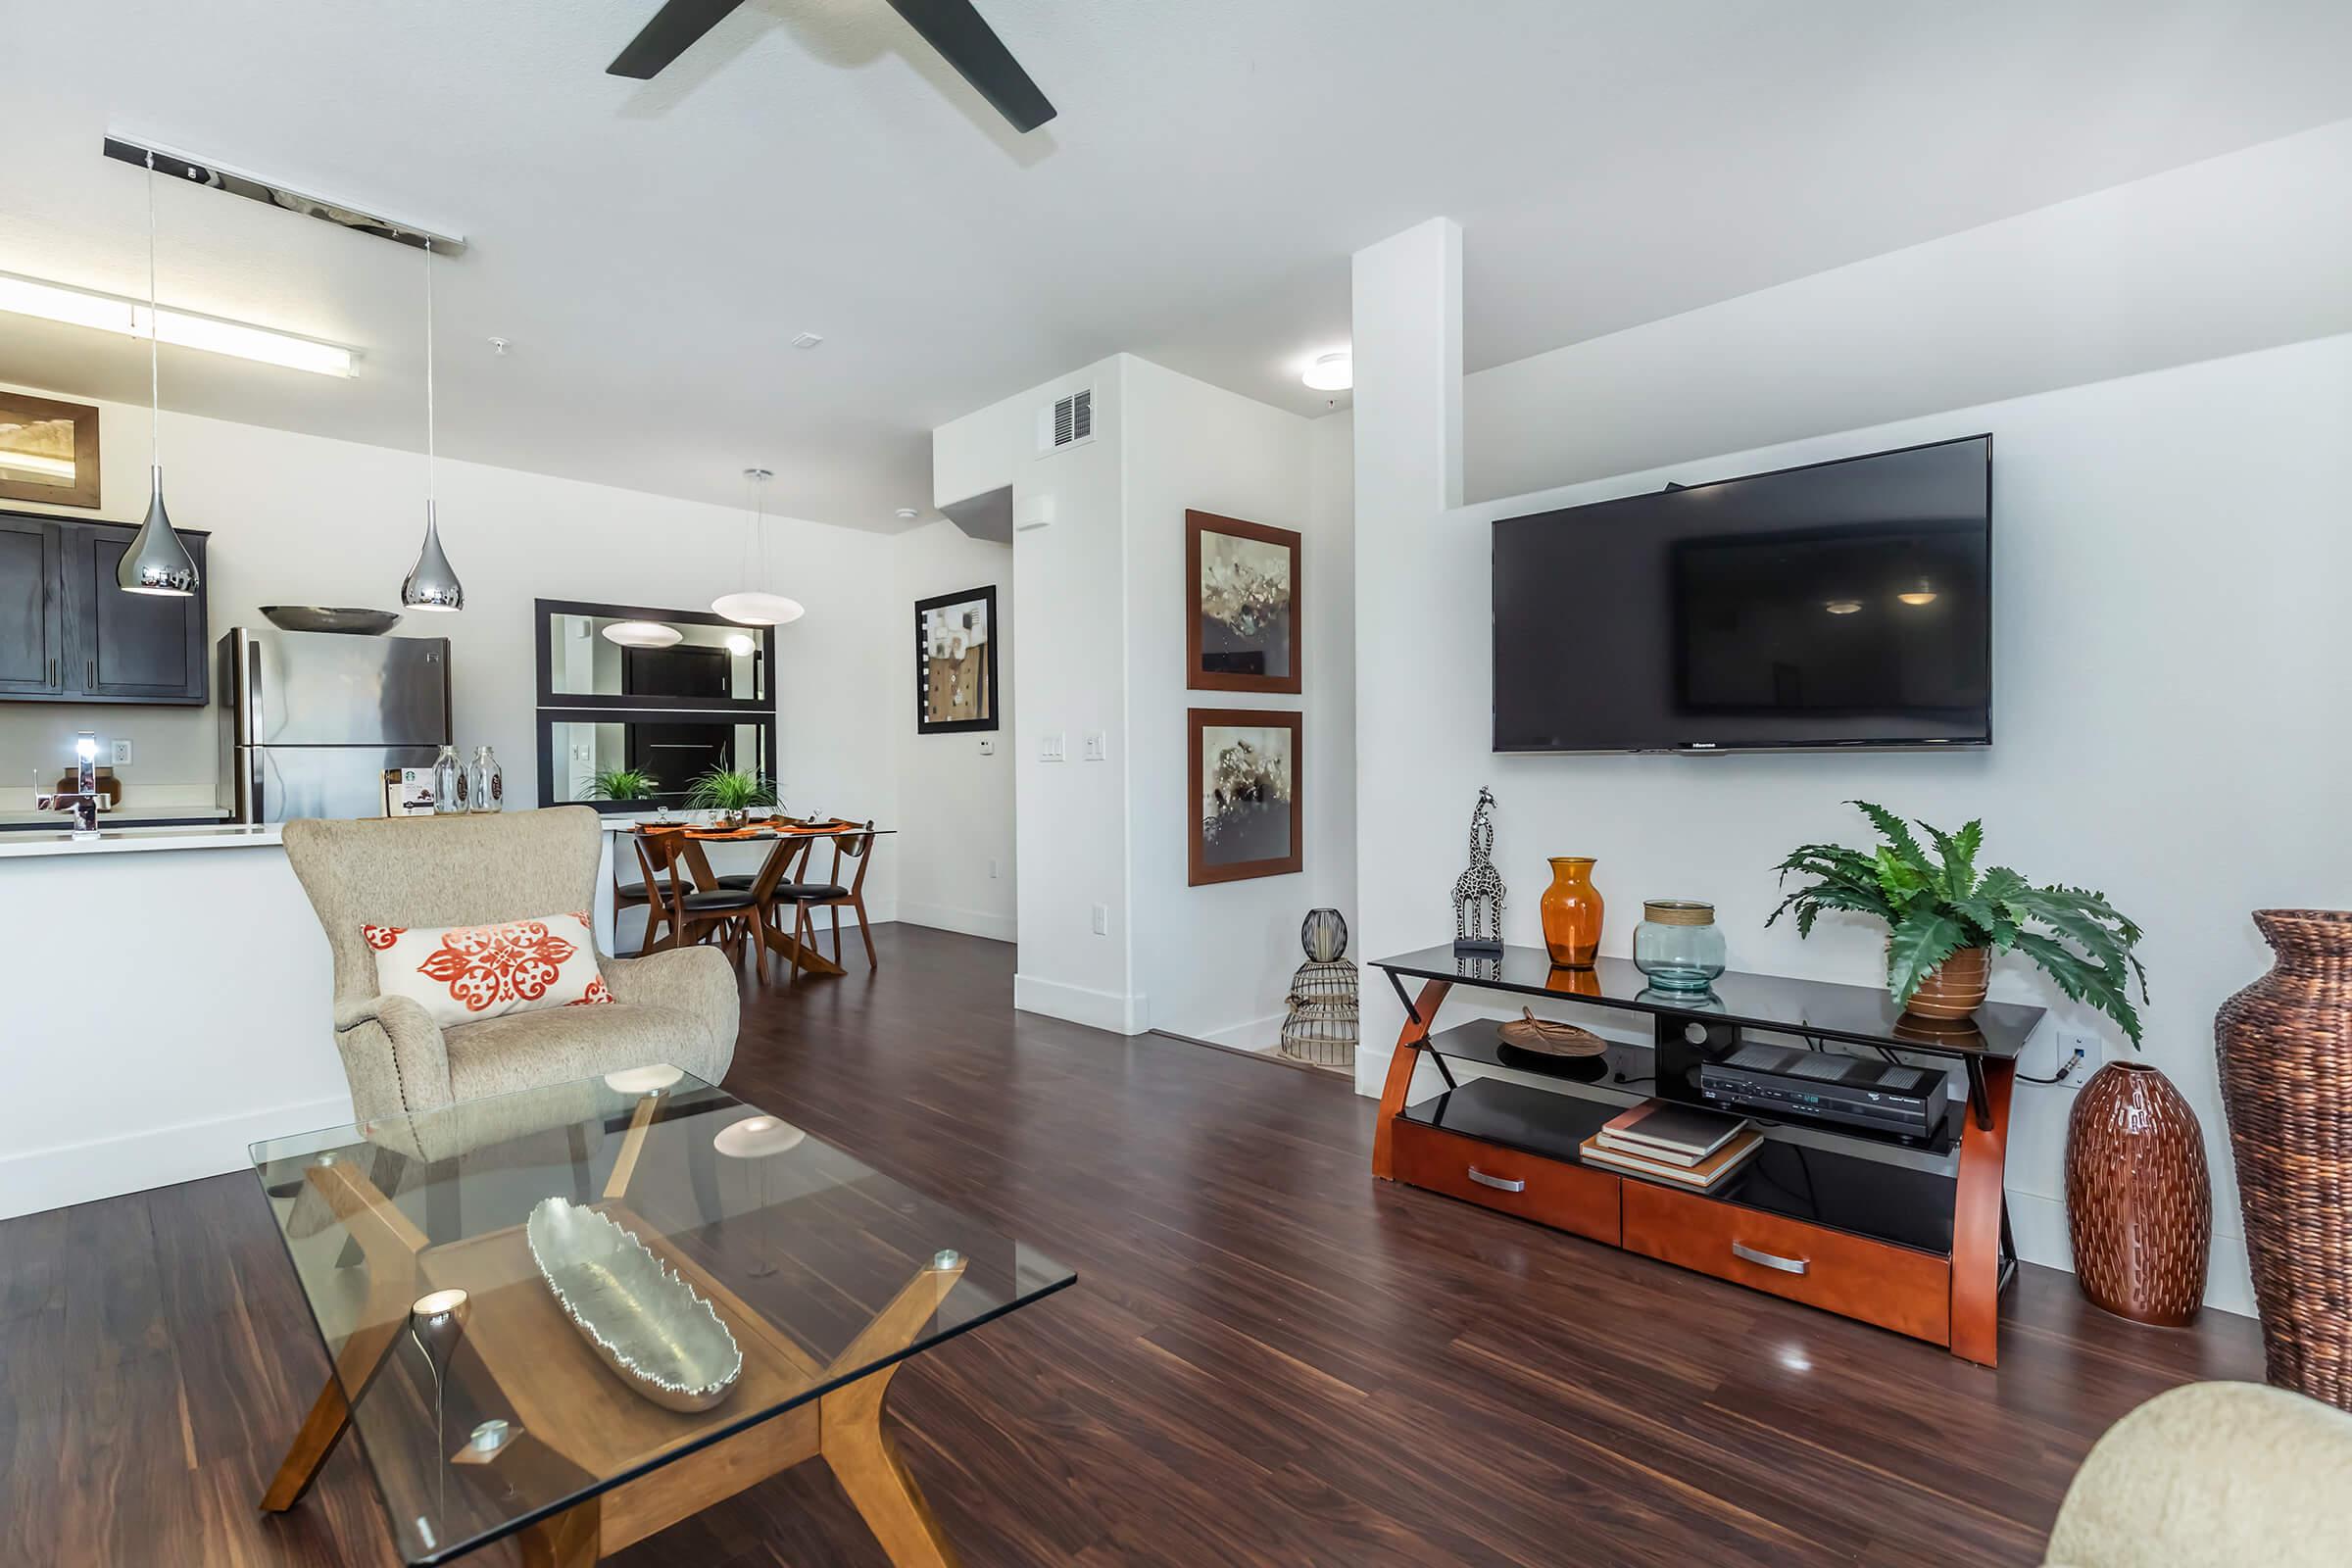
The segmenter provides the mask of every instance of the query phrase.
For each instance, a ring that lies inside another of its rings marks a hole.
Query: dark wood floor
[[[971,1568],[1019,1564],[2032,1564],[2073,1469],[2100,1429],[2151,1393],[2191,1378],[2260,1376],[2254,1326],[2217,1313],[2186,1334],[2142,1329],[2096,1313],[2065,1275],[2028,1267],[2010,1299],[1997,1373],[1963,1364],[1936,1349],[1368,1177],[1371,1104],[1333,1080],[1158,1037],[1126,1040],[1012,1011],[1008,946],[886,925],[880,975],[754,990],[729,1088],[1071,1262],[1080,1285],[914,1360],[891,1391],[906,1456]],[[348,1446],[294,1515],[264,1520],[253,1500],[326,1370],[252,1176],[238,1174],[0,1224],[0,1563],[389,1565],[393,1560],[372,1488]],[[771,1482],[613,1560],[703,1568],[881,1564],[847,1500],[819,1471]]]

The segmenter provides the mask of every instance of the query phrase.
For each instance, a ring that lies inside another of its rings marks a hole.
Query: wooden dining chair
[[[666,884],[668,896],[660,904],[670,932],[662,946],[680,947],[718,941],[739,965],[745,941],[756,943],[756,972],[764,978],[764,956],[775,883],[780,880],[782,865],[773,861],[749,889],[720,887],[700,845],[680,829],[640,831],[639,844],[649,888]]]
[[[633,883],[621,880],[624,873],[616,858],[614,891],[615,920],[629,909],[643,906],[647,910],[645,932],[639,948],[640,955],[654,950],[656,931],[667,923],[667,907],[671,889],[669,877],[664,873],[656,873],[643,833],[628,833],[639,869],[639,880]]]
[[[833,853],[830,882],[797,881],[779,883],[773,894],[776,905],[791,904],[794,908],[794,941],[814,947],[815,935],[813,913],[820,908],[830,910],[834,963],[842,962],[840,912],[845,906],[856,910],[871,972],[879,967],[862,896],[862,885],[871,862],[875,837],[869,820],[860,832],[840,834],[832,839]],[[842,881],[844,858],[856,860],[855,877],[846,884]]]

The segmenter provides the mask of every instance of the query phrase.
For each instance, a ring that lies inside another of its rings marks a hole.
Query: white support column
[[[1437,518],[1463,501],[1461,231],[1451,219],[1434,218],[1354,254],[1352,269],[1353,436],[1356,620],[1357,798],[1358,956],[1369,961],[1406,945],[1412,933],[1387,928],[1376,911],[1404,906],[1412,896],[1443,897],[1444,885],[1421,889],[1419,868],[1401,863],[1376,831],[1388,815],[1370,805],[1412,775],[1418,665],[1412,620],[1434,577],[1446,574]],[[1367,968],[1362,991],[1363,1039],[1356,1065],[1358,1092],[1376,1094],[1402,1016],[1387,984]],[[1426,802],[1428,808],[1451,808],[1451,802]]]

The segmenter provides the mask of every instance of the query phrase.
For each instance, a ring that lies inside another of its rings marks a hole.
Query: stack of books
[[[1653,1099],[1617,1116],[1580,1145],[1584,1161],[1700,1191],[1712,1189],[1746,1163],[1763,1144],[1762,1135],[1743,1118]]]

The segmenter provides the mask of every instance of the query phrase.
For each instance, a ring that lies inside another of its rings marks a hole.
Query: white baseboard
[[[351,1122],[354,1108],[348,1095],[160,1128],[146,1128],[84,1143],[26,1152],[0,1158],[0,1220],[250,1168],[246,1147],[255,1141]]]
[[[1125,996],[1050,981],[1016,972],[1014,979],[1014,1007],[1128,1036],[1149,1032],[1149,999],[1141,994]]]
[[[1006,942],[1015,941],[1015,918],[1010,914],[901,900],[896,916],[901,922]]]
[[[1216,1030],[1174,1029],[1163,1025],[1162,1030],[1185,1038],[1230,1049],[1270,1054],[1279,1049],[1281,1027],[1287,1016],[1283,1011],[1265,1016]]]

